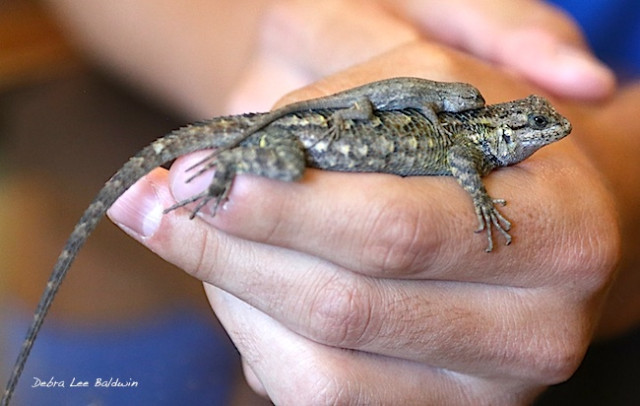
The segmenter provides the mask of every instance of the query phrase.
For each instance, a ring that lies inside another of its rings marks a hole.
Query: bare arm
[[[244,65],[255,48],[259,19],[264,7],[273,0],[190,0],[179,2],[168,0],[124,0],[115,2],[95,0],[46,0],[73,39],[89,56],[112,72],[189,116],[201,118],[221,113]]]

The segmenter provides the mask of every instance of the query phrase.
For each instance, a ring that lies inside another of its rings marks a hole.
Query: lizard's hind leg
[[[245,173],[252,174],[285,181],[294,181],[300,179],[305,169],[305,158],[304,151],[297,139],[281,139],[275,138],[269,141],[265,138],[257,145],[241,146],[222,151],[210,161],[206,163],[206,169],[199,170],[197,174],[187,180],[189,181],[210,169],[215,168],[213,179],[207,189],[201,193],[179,202],[166,209],[165,213],[190,204],[197,202],[189,218],[195,217],[212,199],[215,203],[211,210],[211,215],[215,216],[220,204],[226,200],[236,175]]]

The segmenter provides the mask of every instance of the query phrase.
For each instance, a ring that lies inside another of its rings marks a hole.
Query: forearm
[[[122,78],[190,116],[202,117],[221,113],[229,95],[255,45],[261,10],[273,0],[191,0],[184,2],[145,0],[122,0],[115,2],[92,0],[46,0],[69,32],[71,38],[96,61]]]

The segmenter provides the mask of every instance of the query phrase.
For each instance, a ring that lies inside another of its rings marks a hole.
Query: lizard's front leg
[[[188,181],[211,169],[215,170],[213,178],[208,188],[201,193],[179,202],[165,210],[165,213],[194,202],[198,202],[191,214],[191,219],[207,204],[213,200],[214,204],[210,214],[214,217],[220,204],[227,198],[234,179],[237,174],[247,173],[285,181],[295,181],[301,177],[305,169],[305,160],[304,151],[297,139],[290,139],[272,138],[265,134],[256,145],[240,146],[226,150],[222,150],[219,154],[213,155],[211,159],[203,163],[203,167],[192,177]]]
[[[505,205],[506,201],[502,199],[492,199],[488,193],[482,181],[480,172],[478,168],[482,159],[481,154],[471,147],[460,145],[456,145],[451,148],[448,154],[448,162],[450,167],[451,173],[462,187],[471,196],[478,221],[478,227],[476,232],[480,232],[486,229],[488,241],[487,252],[491,252],[493,248],[492,225],[504,236],[507,245],[511,243],[512,238],[508,232],[511,227],[511,223],[497,209],[496,204]]]

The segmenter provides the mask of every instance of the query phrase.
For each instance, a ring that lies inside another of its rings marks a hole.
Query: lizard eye
[[[542,115],[533,115],[531,116],[530,116],[528,121],[532,128],[537,129],[541,129],[545,128],[548,124],[548,118]]]

